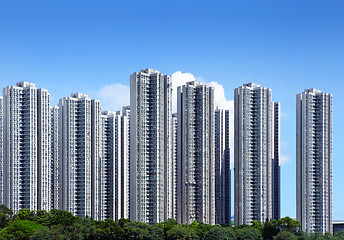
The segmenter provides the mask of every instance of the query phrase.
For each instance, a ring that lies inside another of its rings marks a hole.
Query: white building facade
[[[22,82],[14,86],[9,86],[3,89],[3,154],[5,161],[3,161],[3,190],[4,204],[16,212],[24,208],[32,210],[45,210],[49,211],[51,208],[51,173],[50,144],[49,134],[50,126],[50,117],[49,112],[50,104],[49,93],[44,89],[37,89],[34,83]]]
[[[103,111],[101,117],[101,151],[100,174],[100,209],[102,209],[100,219],[103,220],[110,218],[117,220],[121,218],[129,218],[129,170],[130,148],[129,142],[130,120],[130,107],[123,107],[123,110],[115,112]]]
[[[280,173],[280,131],[281,133],[280,126],[280,122],[281,122],[280,118],[281,114],[280,113],[280,109],[281,107],[279,102],[273,102],[273,106],[274,110],[273,115],[274,119],[273,124],[273,137],[274,141],[273,150],[273,181],[272,179],[273,185],[273,199],[272,203],[273,211],[273,219],[277,219],[276,220],[280,219],[281,215],[281,193],[280,180],[281,182]]]
[[[234,94],[234,178],[234,191],[235,195],[234,202],[234,207],[235,225],[247,224],[250,225],[255,220],[259,222],[264,222],[268,219],[274,219],[274,210],[279,202],[275,198],[275,192],[280,190],[275,188],[275,181],[279,181],[279,171],[275,172],[275,166],[279,166],[279,140],[280,136],[279,131],[279,116],[279,107],[275,108],[275,104],[272,100],[272,90],[253,83],[249,83],[235,89]],[[278,112],[274,112],[276,108]],[[278,122],[274,122],[276,118]]]
[[[170,209],[166,194],[169,188],[167,169],[172,157],[172,132],[171,117],[172,101],[171,97],[172,89],[170,77],[152,69],[146,69],[132,74],[130,78],[130,155],[130,216],[131,220],[144,222],[152,224],[163,221],[168,218]]]
[[[51,178],[52,198],[52,207],[53,209],[57,209],[61,208],[60,203],[61,190],[60,185],[61,177],[60,172],[59,149],[59,107],[57,106],[51,106],[50,109],[50,124],[51,158],[51,168],[52,174]]]
[[[115,152],[115,143],[114,139],[115,135],[115,113],[108,111],[103,111],[101,117],[101,150],[100,173],[100,177],[99,202],[101,211],[100,212],[100,219],[103,220],[111,218],[116,220],[116,216],[113,212],[115,208],[114,198],[116,193],[114,190],[114,184],[115,178],[114,174],[115,170],[114,162]]]
[[[100,215],[102,210],[100,207],[99,197],[100,191],[100,177],[101,146],[102,142],[101,141],[101,104],[99,100],[93,99],[91,101],[91,147],[92,145],[91,154],[91,169],[92,175],[91,179],[92,191],[91,189],[92,197],[92,215],[91,215],[94,220],[101,220]]]
[[[120,172],[121,176],[120,180],[121,192],[121,197],[120,199],[121,203],[121,207],[120,218],[130,218],[130,106],[124,106],[121,111],[116,111],[116,115],[121,122],[121,125],[120,134],[118,137],[116,142],[117,148],[121,148],[121,154],[119,159],[118,157],[118,161],[120,161]]]
[[[214,105],[214,90],[213,88],[193,80],[178,88],[177,98],[178,98],[177,123],[178,127],[177,140],[178,148],[177,177],[177,196],[178,201],[177,220],[182,223],[189,224],[195,220],[209,224],[215,224],[215,121],[214,116],[215,112]]]
[[[231,225],[231,183],[230,148],[230,112],[231,111],[217,108],[215,111],[215,212],[215,224]]]
[[[37,89],[37,129],[38,167],[38,182],[37,186],[38,194],[38,209],[43,210],[50,211],[52,208],[52,196],[53,192],[52,183],[52,174],[53,174],[51,166],[52,166],[51,151],[51,129],[50,106],[50,95],[47,89]]]
[[[4,161],[3,156],[3,98],[4,97],[0,96],[0,204],[3,204],[3,159]]]
[[[59,135],[60,147],[59,151],[61,182],[60,181],[62,191],[60,197],[60,201],[61,209],[66,210],[77,216],[92,216],[92,157],[91,152],[92,146],[91,141],[92,137],[91,106],[91,99],[85,94],[77,93],[70,96],[72,97],[66,97],[60,100],[59,105]]]
[[[297,218],[301,223],[302,230],[308,233],[313,232],[332,232],[332,137],[332,95],[315,89],[309,89],[297,95],[296,102],[296,162]]]
[[[178,123],[177,117],[177,113],[173,113],[175,114],[172,114],[172,157],[170,175],[170,184],[171,188],[169,192],[168,191],[168,196],[171,200],[170,206],[171,208],[171,214],[170,218],[177,219],[177,211],[178,207],[177,202],[177,168],[178,154],[178,150],[177,148],[178,146],[177,142],[178,140],[177,132],[178,133],[177,121]]]

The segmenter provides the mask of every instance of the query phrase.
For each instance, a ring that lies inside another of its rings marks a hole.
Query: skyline
[[[244,83],[253,82],[272,89],[274,101],[281,102],[281,154],[288,160],[281,168],[281,216],[296,217],[296,206],[295,173],[296,95],[310,88],[315,88],[333,95],[333,218],[344,219],[344,207],[340,204],[344,196],[340,184],[344,179],[341,174],[344,164],[341,160],[340,146],[344,143],[341,137],[344,133],[338,122],[344,117],[339,108],[344,99],[341,95],[343,70],[343,17],[340,11],[344,5],[338,1],[312,1],[280,3],[269,1],[262,3],[252,3],[248,7],[243,3],[226,3],[219,1],[210,6],[199,4],[194,8],[193,2],[180,4],[180,2],[150,5],[137,2],[134,8],[124,4],[116,6],[109,2],[98,4],[74,2],[46,3],[37,0],[35,3],[1,3],[0,13],[1,27],[4,36],[0,40],[0,84],[1,88],[23,81],[35,82],[38,87],[48,89],[51,95],[51,103],[55,106],[60,98],[67,97],[74,92],[81,92],[98,99],[106,106],[106,102],[99,98],[100,91],[105,85],[120,84],[129,87],[129,75],[135,71],[149,67],[171,75],[176,72],[191,73],[199,80],[207,82],[215,81],[224,86],[226,100],[233,100],[234,89]],[[145,27],[150,25],[155,29],[166,29],[158,32],[164,37],[173,37],[170,41],[157,41]],[[135,15],[150,8],[158,15],[154,17],[147,15],[139,19]],[[136,35],[143,35],[141,41],[136,39]],[[149,54],[144,54],[145,49],[150,49]],[[154,21],[158,17],[162,22]],[[137,57],[143,51],[142,58]]]
[[[234,162],[233,164],[234,159],[233,154],[234,156],[234,146],[233,148],[234,141],[232,140],[234,133],[234,131],[230,131],[231,133],[231,137],[230,135],[231,141],[231,172],[232,172],[231,176],[232,180],[231,179],[232,185],[232,195],[231,199],[232,201],[232,211],[233,213],[234,189],[233,191],[234,185]],[[188,83],[188,81],[196,81],[189,77],[194,75],[187,73],[182,73],[182,75],[186,75],[188,76],[177,80],[181,80],[185,81],[185,83],[181,83],[181,82],[182,81],[177,81],[179,85],[180,84],[183,84]],[[60,101],[74,96],[75,95],[79,96],[80,95],[89,99],[90,99],[87,93],[72,93],[71,92],[70,97],[64,97],[60,99]],[[230,114],[230,125],[233,125],[234,117],[234,110],[231,105],[229,110]],[[97,99],[92,99],[92,102],[95,101],[99,103],[101,107],[102,116],[103,115],[110,111],[107,109],[103,109],[101,101]],[[128,106],[124,106],[117,110],[111,111],[109,112],[114,114],[119,111],[120,111]],[[221,97],[215,95],[215,99],[217,99],[217,103],[219,104],[222,102],[218,100],[223,98],[220,96]],[[44,91],[50,91],[48,90],[50,89],[40,88],[37,87],[38,90]],[[32,83],[27,82],[23,82],[21,83],[16,83],[19,84],[23,84],[32,85]],[[282,166],[289,162],[281,162],[281,170],[283,169]],[[214,88],[222,87],[222,85],[213,85]],[[59,107],[59,104],[56,106],[51,105],[51,108]],[[215,109],[219,106],[215,104]],[[228,102],[233,102],[233,100],[229,100]],[[233,126],[230,126],[230,129],[233,129]],[[208,84],[209,88],[212,85]],[[202,82],[200,82],[200,84],[205,84]],[[252,83],[249,84],[253,84],[257,85],[258,84]],[[174,99],[171,101],[173,102],[176,100]],[[281,202],[283,202],[283,200],[281,197]],[[33,83],[33,86],[35,86],[35,83]],[[282,214],[281,217],[285,217]],[[283,183],[281,179],[281,184]],[[158,71],[156,70],[151,70],[154,71]],[[173,80],[173,76],[171,79]],[[10,87],[12,86],[8,86],[6,87]],[[309,90],[313,90],[315,89],[311,89]],[[49,96],[50,96],[50,92],[49,92]],[[282,156],[281,154],[281,158],[283,158]],[[179,74],[178,72],[175,73]],[[172,84],[173,86],[173,81]]]

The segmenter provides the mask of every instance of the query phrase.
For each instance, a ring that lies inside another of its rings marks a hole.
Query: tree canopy
[[[15,214],[4,205],[0,205],[0,239],[60,239],[85,239],[94,240],[98,239],[107,240],[114,239],[161,240],[165,239],[170,240],[254,240],[285,240],[283,239],[314,240],[330,239],[333,240],[344,240],[344,232],[336,232],[333,237],[330,233],[323,234],[315,233],[309,235],[301,231],[299,222],[288,217],[277,220],[268,221],[261,223],[255,221],[250,225],[241,225],[234,227],[230,226],[210,225],[195,221],[187,225],[178,223],[175,219],[169,219],[164,222],[153,225],[139,222],[134,222],[128,219],[120,219],[117,221],[110,219],[103,221],[97,221],[86,218],[77,217],[66,211],[53,209],[49,212],[43,211],[32,211],[24,209]]]

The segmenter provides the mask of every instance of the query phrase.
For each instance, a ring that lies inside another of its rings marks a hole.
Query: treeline
[[[102,239],[128,239],[161,240],[165,239],[174,240],[190,240],[194,239],[199,240],[203,239],[206,240],[253,240],[274,239],[279,240],[286,239],[290,240],[297,239],[307,240],[324,239],[344,239],[344,232],[337,233],[333,236],[330,234],[314,234],[308,235],[300,230],[300,223],[288,217],[263,223],[254,222],[252,226],[242,225],[236,227],[204,224],[196,221],[189,225],[178,224],[174,219],[170,219],[165,222],[154,225],[131,221],[128,219],[121,219],[117,221],[110,219],[103,221],[95,221],[88,218],[75,217],[70,212],[54,209],[49,212],[43,211],[32,211],[25,209],[15,214],[4,205],[0,205],[0,239]]]

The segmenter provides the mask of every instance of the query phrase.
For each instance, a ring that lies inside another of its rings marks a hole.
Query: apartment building
[[[25,208],[32,210],[45,210],[49,211],[51,208],[51,175],[50,142],[49,134],[50,126],[49,107],[50,109],[50,97],[48,91],[44,89],[37,89],[34,83],[25,82],[21,82],[13,86],[9,86],[3,89],[3,159],[7,159],[3,163],[3,203],[15,212]]]
[[[166,220],[170,214],[166,195],[169,190],[167,173],[172,156],[172,136],[171,111],[172,107],[171,94],[172,89],[170,77],[150,68],[133,73],[130,77],[130,171],[130,216],[131,220],[144,222],[152,224]]]
[[[296,196],[297,194],[296,202],[297,218],[301,223],[302,230],[308,233],[313,232],[319,232],[324,233],[333,231],[332,226],[332,95],[316,89],[308,89],[297,95],[296,102]]]
[[[248,83],[234,90],[234,160],[234,191],[235,195],[234,202],[235,225],[247,224],[250,225],[255,220],[259,222],[263,222],[267,219],[272,219],[278,214],[273,212],[279,209],[280,200],[275,198],[279,195],[279,140],[280,136],[279,129],[280,122],[279,113],[279,103],[272,102],[272,90],[253,83]]]
[[[215,224],[231,225],[231,183],[230,148],[230,114],[229,110],[227,110],[216,108],[215,113],[215,176]]]
[[[178,100],[177,121],[178,133],[177,142],[178,146],[177,179],[178,183],[177,187],[178,203],[178,209],[177,220],[182,223],[189,224],[195,220],[209,224],[215,224],[215,125],[214,92],[213,88],[193,80],[178,88],[177,96]]]
[[[63,210],[66,210],[77,216],[92,216],[92,153],[91,155],[92,145],[91,141],[92,137],[92,123],[91,119],[92,113],[91,99],[85,94],[77,93],[59,100],[59,132],[60,150],[59,154],[60,163],[61,187],[62,191],[60,197],[60,204]]]

